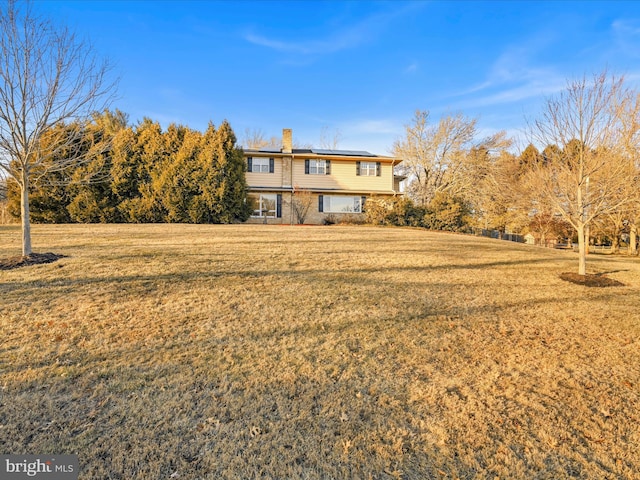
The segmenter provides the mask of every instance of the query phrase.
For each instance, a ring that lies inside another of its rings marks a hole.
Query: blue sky
[[[339,147],[388,154],[417,109],[429,110],[435,122],[442,115],[459,112],[477,118],[483,135],[502,130],[521,137],[528,117],[535,117],[545,98],[565,88],[568,79],[592,75],[603,70],[625,75],[630,86],[640,84],[640,2],[628,1],[513,2],[451,1],[426,2],[266,1],[75,1],[35,0],[34,8],[91,40],[96,51],[112,60],[120,80],[114,107],[128,113],[133,124],[147,116],[167,127],[172,121],[203,131],[211,120],[215,125],[227,118],[240,140],[246,128],[260,130],[268,137],[281,135],[282,128],[292,128],[295,142],[318,146],[323,129],[330,134],[340,131]]]

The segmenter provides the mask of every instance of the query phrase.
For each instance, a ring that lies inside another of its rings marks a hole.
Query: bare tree
[[[7,184],[5,176],[3,175],[4,171],[0,170],[0,202],[5,201],[7,198]]]
[[[478,140],[476,127],[477,119],[467,117],[460,113],[442,117],[437,124],[430,124],[428,111],[417,110],[411,124],[405,126],[405,136],[394,143],[394,156],[403,159],[400,172],[408,177],[408,194],[420,205],[428,205],[438,192],[443,192],[453,196],[462,195],[472,189],[476,180],[477,169],[486,167],[476,161],[482,155],[475,155],[474,150],[489,153],[500,152],[511,144],[502,131],[490,137]]]
[[[291,200],[291,207],[296,219],[297,223],[302,225],[304,223],[314,199],[312,192],[306,189],[302,189],[295,185]]]
[[[484,149],[473,149],[469,155],[469,165],[466,177],[468,197],[472,205],[477,227],[497,230],[501,233],[508,231],[521,231],[529,221],[522,193],[522,183],[519,158],[504,150],[492,154]]]
[[[281,140],[280,138],[273,136],[271,138],[267,139],[264,132],[260,129],[254,129],[246,128],[241,142],[243,147],[249,149],[259,149],[267,147],[272,148],[280,148]]]
[[[549,206],[571,224],[577,234],[579,247],[578,274],[586,275],[586,253],[587,229],[597,217],[619,210],[630,202],[632,198],[619,194],[631,180],[629,176],[630,161],[626,147],[627,139],[630,134],[625,119],[632,96],[630,91],[625,87],[623,78],[609,77],[605,72],[595,76],[589,81],[585,78],[569,82],[566,90],[557,96],[547,100],[541,115],[531,126],[532,135],[540,145],[557,145],[565,151],[551,155],[532,170],[532,192],[540,204]]]
[[[339,144],[342,139],[342,135],[339,129],[335,129],[333,135],[330,134],[327,126],[323,126],[321,131],[320,140],[320,147],[324,149],[335,150],[339,149]]]
[[[80,139],[92,112],[105,109],[116,82],[108,80],[110,67],[107,61],[99,61],[88,43],[80,40],[66,28],[56,26],[48,19],[35,15],[30,4],[26,3],[20,8],[14,0],[10,0],[0,10],[0,168],[18,183],[21,194],[22,252],[24,256],[32,254],[29,203],[29,186],[34,176],[44,175],[48,172],[64,170],[85,160],[82,156],[62,156],[58,153],[64,150],[75,151],[69,147]],[[46,134],[48,147],[44,149],[41,141]]]
[[[0,225],[3,224],[8,223],[10,216],[8,212],[7,197],[7,186],[6,179],[4,173],[0,168]]]
[[[635,96],[627,103],[627,108],[623,116],[625,147],[626,153],[630,159],[630,168],[632,173],[629,176],[629,182],[626,189],[630,196],[630,203],[627,208],[628,214],[627,220],[629,227],[629,253],[633,255],[637,254],[638,229],[640,228],[640,93],[635,92]]]

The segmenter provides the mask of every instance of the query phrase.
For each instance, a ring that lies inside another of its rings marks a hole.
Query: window
[[[254,173],[274,173],[274,158],[258,158],[248,157],[247,162],[247,171]]]
[[[381,162],[362,162],[358,161],[356,164],[356,175],[363,176],[381,176]]]
[[[346,196],[324,195],[319,195],[319,211],[327,213],[362,213],[363,198],[359,196]]]
[[[320,175],[330,175],[330,160],[316,160],[306,159],[305,162],[305,174]]]
[[[254,208],[253,217],[266,218],[281,218],[281,209],[282,199],[281,194],[260,194],[258,195],[253,195],[252,199],[254,203]]]

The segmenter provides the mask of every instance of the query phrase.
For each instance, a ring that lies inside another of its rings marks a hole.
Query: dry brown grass
[[[34,226],[34,247],[69,256],[54,263],[0,272],[0,453],[79,453],[82,479],[354,478],[471,479],[640,478],[640,264],[636,258],[597,256],[588,259],[591,273],[604,273],[626,286],[596,289],[565,282],[558,275],[575,269],[576,254],[485,239],[417,230],[352,227],[113,225],[109,226]],[[0,259],[19,254],[17,226],[0,227]]]

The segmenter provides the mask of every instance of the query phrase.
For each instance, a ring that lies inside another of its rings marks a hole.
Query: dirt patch
[[[624,284],[616,280],[607,277],[601,274],[592,274],[580,275],[576,273],[569,272],[565,272],[558,275],[561,279],[572,283],[589,287],[609,287],[624,286]]]
[[[5,259],[0,259],[0,270],[9,270],[32,265],[51,263],[65,257],[65,255],[56,254],[48,252],[50,253],[33,253],[29,255],[12,257]]]

